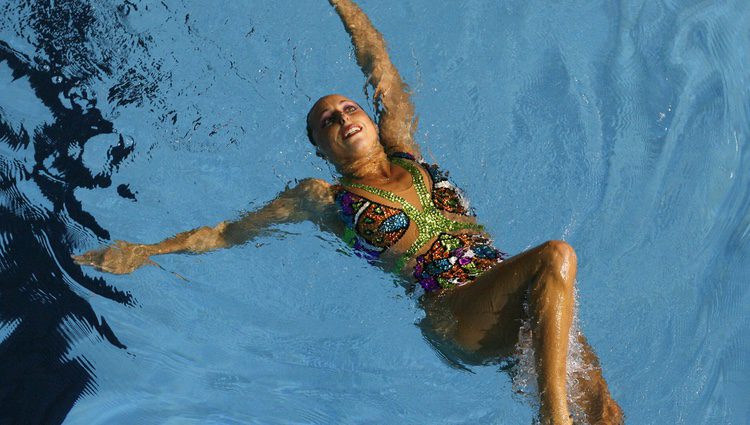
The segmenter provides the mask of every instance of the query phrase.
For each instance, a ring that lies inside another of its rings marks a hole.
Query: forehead
[[[324,111],[328,109],[333,109],[337,105],[348,101],[353,102],[352,100],[345,96],[336,94],[331,94],[333,95],[328,95],[321,98],[314,104],[310,111],[308,115],[309,118],[313,118],[315,116],[320,114]]]

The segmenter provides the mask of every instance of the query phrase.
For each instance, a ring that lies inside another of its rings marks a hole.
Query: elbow
[[[226,221],[222,221],[212,229],[213,233],[212,240],[214,249],[226,248],[232,245],[229,241],[228,234],[229,236],[229,223]]]

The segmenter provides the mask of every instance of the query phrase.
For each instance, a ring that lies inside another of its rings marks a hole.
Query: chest
[[[336,199],[342,219],[348,230],[348,241],[357,249],[375,257],[381,252],[398,244],[406,246],[443,231],[453,231],[463,226],[464,222],[451,219],[446,216],[469,216],[469,208],[460,190],[453,185],[437,170],[421,164],[402,162],[399,176],[386,184],[381,185],[351,184],[337,187]]]

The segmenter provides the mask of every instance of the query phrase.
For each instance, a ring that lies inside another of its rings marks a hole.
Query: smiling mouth
[[[350,125],[350,126],[346,128],[342,139],[346,139],[362,131],[362,127],[358,125]]]

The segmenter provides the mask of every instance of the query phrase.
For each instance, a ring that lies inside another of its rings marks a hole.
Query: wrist
[[[136,252],[141,252],[147,255],[148,256],[161,254],[163,253],[161,249],[159,248],[158,244],[139,244],[136,248]]]

